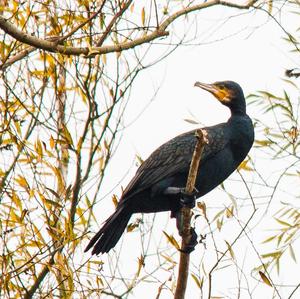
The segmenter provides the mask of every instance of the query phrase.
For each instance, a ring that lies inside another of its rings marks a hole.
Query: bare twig
[[[129,0],[127,3],[123,4],[123,6],[114,16],[106,28],[105,32],[101,35],[100,39],[97,41],[96,46],[98,47],[102,46],[102,45],[109,33],[110,33],[113,26],[122,15],[128,8],[132,2],[132,0]]]
[[[182,243],[181,247],[179,267],[178,276],[175,294],[174,299],[183,299],[184,297],[187,283],[189,264],[189,260],[190,254],[184,250],[189,243],[191,236],[190,230],[191,210],[189,207],[182,207],[181,211],[180,211],[183,224],[182,235]],[[201,129],[198,129],[195,134],[197,141],[193,154],[186,186],[186,192],[190,194],[194,191],[194,188],[198,170],[199,165],[203,150],[204,140],[203,134]]]

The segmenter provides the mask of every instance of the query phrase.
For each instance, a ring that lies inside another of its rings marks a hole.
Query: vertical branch
[[[181,230],[182,240],[179,267],[178,276],[175,294],[174,299],[184,299],[186,287],[189,269],[189,263],[190,253],[185,251],[189,242],[191,238],[190,227],[191,214],[191,210],[188,206],[183,206],[180,212],[183,226]],[[200,160],[202,155],[204,143],[204,139],[203,134],[201,129],[198,129],[195,134],[197,141],[193,154],[186,185],[186,192],[191,195],[194,189],[199,166]]]
[[[57,145],[58,163],[58,169],[60,173],[62,178],[61,183],[58,183],[57,190],[58,195],[62,195],[66,188],[66,182],[68,173],[69,155],[69,139],[67,135],[66,129],[65,114],[67,95],[66,94],[66,70],[63,62],[65,59],[61,56],[60,63],[57,68],[57,76],[55,84],[56,92],[56,98],[55,96],[57,115],[57,139],[61,139],[65,141]],[[66,292],[67,286],[64,282],[63,274],[58,270],[56,273],[56,277],[58,284],[62,283],[63,285],[59,290],[61,298],[62,297],[66,296]],[[62,244],[59,242],[54,242],[55,249],[59,248]],[[56,215],[60,215],[60,207],[56,207]],[[56,226],[59,225],[60,221],[58,221]],[[53,258],[53,264],[55,261]],[[60,252],[63,250],[61,248]]]
[[[65,130],[66,126],[65,119],[66,94],[65,84],[66,80],[66,71],[62,62],[62,64],[58,66],[58,81],[56,85],[56,100],[57,118],[58,140],[60,135],[64,141],[68,140],[65,135]],[[58,190],[59,195],[64,190],[67,174],[69,155],[68,149],[69,145],[67,142],[65,142],[61,144],[60,143],[58,153],[60,157],[58,161],[58,167],[62,174],[64,182],[63,181],[64,186],[58,186],[58,188],[63,190]]]

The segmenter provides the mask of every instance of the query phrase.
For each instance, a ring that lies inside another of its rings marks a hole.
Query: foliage
[[[266,209],[272,211],[272,228],[270,232],[262,242],[270,250],[261,254],[262,264],[255,269],[260,274],[263,281],[267,284],[274,287],[280,298],[280,288],[271,282],[263,272],[266,272],[270,278],[275,276],[273,269],[275,267],[278,276],[282,271],[286,271],[288,266],[285,263],[290,260],[297,263],[297,255],[294,248],[298,248],[299,244],[300,209],[298,201],[299,199],[299,190],[298,186],[299,176],[299,165],[300,161],[299,150],[300,141],[299,138],[300,97],[299,88],[299,70],[296,68],[285,71],[286,78],[282,79],[283,91],[279,95],[274,92],[268,91],[260,91],[255,94],[250,95],[249,98],[256,107],[261,109],[263,116],[261,119],[256,119],[257,130],[261,133],[255,143],[257,148],[265,153],[280,165],[280,169],[270,185],[271,191]],[[299,36],[289,34],[285,40],[288,42],[294,56],[298,59],[300,54],[299,43]],[[294,298],[299,287],[299,284],[295,284],[292,288],[288,298]],[[276,197],[281,197],[280,206],[276,205],[276,209],[271,207]],[[294,12],[295,14],[299,14],[299,2]],[[296,28],[298,32],[300,28]]]
[[[265,2],[250,1],[243,5],[220,1],[104,1],[12,1],[0,0],[0,56],[1,60],[0,123],[0,274],[0,298],[50,298],[105,297],[125,298],[141,284],[154,290],[158,299],[165,291],[169,296],[174,292],[178,242],[169,229],[162,235],[162,228],[155,227],[152,216],[138,215],[128,227],[128,232],[139,232],[142,250],[135,262],[126,267],[127,253],[117,250],[106,257],[91,258],[83,255],[83,247],[86,243],[89,227],[98,223],[93,209],[104,197],[104,178],[122,135],[124,116],[136,78],[140,72],[162,60],[183,43],[193,16],[212,6],[224,6],[237,10],[247,9],[264,10]],[[192,282],[201,296],[212,295],[215,277],[220,277],[225,269],[234,267],[239,276],[237,290],[242,289],[241,277],[245,275],[235,246],[242,236],[249,237],[249,224],[257,210],[246,179],[259,174],[253,160],[249,158],[240,167],[239,183],[247,195],[239,196],[251,200],[250,209],[238,201],[225,184],[221,187],[231,203],[215,211],[207,209],[205,203],[199,203],[194,216],[196,225],[201,227],[200,252],[191,269]],[[257,150],[265,151],[275,159],[283,159],[289,163],[273,185],[269,203],[275,195],[280,181],[291,176],[298,178],[299,116],[299,97],[290,95],[288,91],[279,96],[263,91],[252,97],[254,103],[263,109],[269,123],[265,123],[260,119],[256,121],[260,136],[256,142]],[[264,254],[257,254],[261,260],[255,271],[256,279],[273,286],[271,267],[274,262],[279,270],[281,256],[287,251],[295,261],[294,243],[298,238],[299,208],[288,203],[281,208],[274,218],[279,230],[264,240],[268,244],[276,242],[276,249]],[[236,228],[232,238],[225,238],[228,223],[234,223]],[[274,8],[273,1],[268,1],[266,11],[271,15]],[[185,25],[183,34],[176,28],[180,18],[181,24]],[[158,53],[150,51],[156,46],[165,44]],[[298,91],[298,84],[291,80],[286,82]],[[116,204],[118,197],[113,195],[111,204]],[[157,230],[162,239],[154,239]],[[299,43],[289,37],[289,41],[294,45]],[[206,245],[211,250],[213,254],[206,252]],[[156,241],[154,250],[149,244]]]
[[[284,83],[289,87],[291,87],[291,91],[283,91],[283,95],[278,96],[266,91],[261,91],[254,95],[251,95],[253,102],[263,109],[263,113],[267,116],[266,122],[257,120],[257,124],[261,131],[263,138],[256,140],[256,147],[267,152],[271,155],[273,160],[277,160],[284,161],[284,167],[277,176],[277,178],[272,188],[272,192],[267,208],[269,208],[274,197],[276,197],[276,193],[281,193],[280,186],[287,183],[293,185],[299,176],[299,165],[300,161],[299,152],[299,113],[300,99],[299,88],[296,82],[284,79]],[[267,268],[275,265],[279,274],[281,257],[286,253],[296,262],[296,256],[292,245],[299,239],[300,211],[297,202],[297,193],[295,197],[290,200],[282,200],[280,208],[273,215],[275,231],[262,242],[265,243],[274,242],[275,251],[267,253],[261,255]],[[297,187],[294,193],[298,192]],[[285,193],[289,193],[288,188]]]

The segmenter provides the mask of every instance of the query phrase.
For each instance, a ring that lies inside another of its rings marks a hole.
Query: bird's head
[[[246,106],[243,91],[239,84],[235,82],[231,81],[221,81],[210,84],[198,82],[195,83],[195,86],[199,87],[211,93],[224,105],[230,108],[231,112],[234,113],[238,112],[245,113]]]

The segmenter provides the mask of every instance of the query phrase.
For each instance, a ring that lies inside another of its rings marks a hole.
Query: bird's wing
[[[146,189],[154,184],[175,174],[184,172],[188,172],[190,165],[192,156],[196,143],[197,139],[195,135],[195,130],[179,135],[167,142],[154,151],[144,163],[137,170],[136,174],[125,189],[122,198],[127,198]],[[226,122],[212,127],[202,128],[203,133],[206,140],[201,158],[200,166],[207,160],[225,147],[230,140],[225,136],[226,132],[224,129]]]

